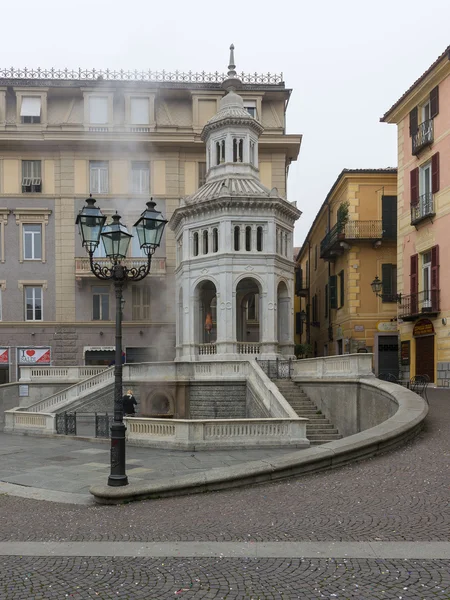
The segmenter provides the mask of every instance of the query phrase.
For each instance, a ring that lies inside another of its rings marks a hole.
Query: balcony
[[[308,293],[309,287],[309,283],[307,278],[304,278],[296,275],[295,282],[295,295],[299,297],[306,297]]]
[[[345,225],[337,223],[322,240],[320,246],[320,257],[327,260],[332,260],[337,256],[342,254],[346,248],[345,241],[351,241],[355,240],[376,242],[382,240],[395,240],[396,236],[396,232],[392,231],[388,231],[388,228],[384,229],[382,220],[356,220],[354,221],[348,221]]]
[[[433,123],[433,119],[429,119],[420,124],[416,133],[412,137],[412,154],[416,155],[423,149],[433,143],[434,137]]]
[[[427,218],[431,218],[435,216],[434,200],[432,192],[427,192],[419,197],[419,201],[416,205],[411,205],[411,225],[415,225],[422,221],[423,219]]]
[[[95,275],[91,272],[89,257],[75,257],[75,275],[78,280],[89,277],[95,278]],[[166,258],[153,257],[152,260],[149,276],[160,276],[166,274]],[[146,257],[142,257],[140,258],[127,258],[120,263],[129,268],[138,267],[145,263]],[[102,266],[110,266],[111,264],[109,258],[94,258],[94,262],[98,263]]]
[[[436,316],[440,311],[440,290],[426,290],[410,295],[401,296],[401,303],[398,315],[403,321],[413,321],[420,317],[429,316]]]

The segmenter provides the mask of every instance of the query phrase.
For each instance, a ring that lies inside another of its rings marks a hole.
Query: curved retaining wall
[[[195,474],[143,484],[133,484],[118,488],[103,486],[93,486],[90,491],[98,503],[107,504],[114,504],[142,499],[155,498],[216,490],[263,482],[316,471],[338,467],[347,463],[367,458],[396,447],[415,437],[421,429],[429,408],[420,396],[400,386],[379,380],[372,376],[367,376],[351,381],[333,380],[336,385],[352,383],[359,390],[360,398],[373,404],[373,400],[378,398],[387,405],[393,404],[398,410],[386,420],[375,426],[345,438],[312,448],[291,453],[279,458],[248,462],[226,468],[215,469]],[[333,379],[329,378],[327,383],[332,383]]]

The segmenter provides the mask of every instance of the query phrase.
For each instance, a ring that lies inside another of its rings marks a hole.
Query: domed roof
[[[216,129],[220,126],[224,126],[228,124],[239,125],[245,125],[256,131],[260,135],[263,130],[262,126],[244,107],[244,102],[242,97],[237,94],[234,90],[231,90],[220,100],[218,112],[205,124],[201,136],[204,141],[210,131]]]
[[[184,198],[184,204],[190,205],[225,197],[242,198],[269,198],[280,197],[276,189],[270,190],[266,187],[255,177],[235,176],[229,176],[222,178],[217,178],[205,184],[201,187],[193,194]]]

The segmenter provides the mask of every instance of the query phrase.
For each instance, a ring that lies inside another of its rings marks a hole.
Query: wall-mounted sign
[[[362,325],[355,325],[354,327],[354,331],[357,332],[364,332],[364,326]]]
[[[415,324],[413,330],[413,336],[418,337],[432,335],[435,333],[434,327],[432,322],[428,319],[419,319]]]
[[[43,364],[47,365],[51,364],[51,348],[47,347],[42,348],[42,347],[37,348],[29,347],[27,348],[17,348],[17,361],[19,365],[24,365]]]
[[[397,326],[397,322],[393,321],[382,321],[377,323],[377,330],[381,332],[397,332],[398,327]]]
[[[9,349],[7,348],[0,348],[0,364],[9,364]]]
[[[408,340],[404,340],[406,341],[401,341],[401,365],[404,366],[409,366],[410,364],[410,341]]]
[[[29,388],[28,384],[20,384],[19,387],[19,397],[28,397],[29,395]]]
[[[336,330],[336,337],[338,338],[342,338],[343,336],[343,328],[340,326],[338,326]]]

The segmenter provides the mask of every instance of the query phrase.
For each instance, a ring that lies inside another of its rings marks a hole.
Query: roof
[[[320,208],[313,222],[297,255],[296,259],[297,261],[304,248],[312,231],[324,208],[327,204],[341,180],[345,175],[372,174],[397,174],[397,167],[387,167],[385,168],[378,168],[366,169],[362,168],[358,169],[350,169],[344,168],[340,173],[332,186]]]
[[[450,44],[444,51],[433,63],[405,92],[391,107],[380,119],[381,122],[385,122],[387,118],[403,101],[434,69],[446,56],[449,61],[450,59]]]
[[[206,183],[202,186],[193,194],[184,198],[185,204],[190,205],[226,196],[251,198],[256,197],[260,198],[265,197],[269,198],[278,197],[277,193],[268,189],[255,177],[250,176],[246,177],[232,176],[218,178]]]

